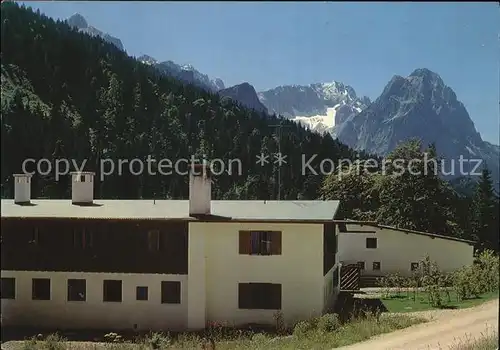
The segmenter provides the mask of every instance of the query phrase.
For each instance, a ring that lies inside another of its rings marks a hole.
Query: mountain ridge
[[[395,148],[399,143],[412,138],[420,139],[424,145],[434,143],[439,154],[446,160],[450,161],[449,166],[461,157],[465,159],[480,159],[488,165],[495,180],[498,189],[499,167],[500,147],[484,141],[476,128],[465,107],[451,87],[447,86],[438,74],[425,68],[418,68],[406,77],[395,76],[388,82],[380,96],[365,109],[356,115],[352,115],[343,122],[335,127],[335,134],[340,141],[357,150],[361,150],[381,156],[385,156]]]
[[[353,87],[337,81],[304,85],[285,85],[256,93],[252,85],[247,82],[226,88],[222,79],[213,79],[198,71],[192,65],[180,65],[172,61],[160,62],[147,54],[136,58],[143,63],[155,67],[162,73],[184,82],[196,85],[223,97],[230,98],[250,108],[266,113],[281,115],[303,125],[308,129],[322,134],[328,133],[354,149],[385,156],[401,142],[410,138],[419,138],[425,143],[437,143],[439,152],[447,158],[455,158],[460,155],[480,158],[493,167],[492,172],[496,180],[499,176],[498,165],[499,146],[485,141],[481,137],[462,102],[458,100],[455,92],[445,84],[440,75],[426,68],[418,68],[405,77],[396,75],[391,78],[379,97],[373,103],[368,97],[358,97]],[[98,35],[122,49],[121,41],[89,25],[83,16],[76,14],[67,20],[68,24],[92,35]],[[422,131],[416,132],[422,125],[426,126]],[[387,113],[380,113],[380,109],[390,111]],[[421,114],[420,118],[413,116],[417,112]]]
[[[98,36],[102,38],[106,41],[113,44],[122,51],[125,51],[124,47],[120,39],[119,39],[101,31],[101,30],[89,25],[85,17],[78,13],[74,14],[65,21],[71,26],[81,32],[86,33],[93,36]]]
[[[245,83],[238,84],[228,88],[219,90],[218,93],[220,96],[230,98],[238,102],[247,107],[268,115],[268,110],[260,101],[258,97],[257,93],[255,89],[252,85],[247,82],[243,82]]]

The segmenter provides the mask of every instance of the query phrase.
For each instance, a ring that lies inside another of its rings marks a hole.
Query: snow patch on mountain
[[[359,98],[353,88],[340,82],[334,81],[326,83],[317,83],[306,86],[296,85],[280,86],[274,89],[261,92],[258,95],[260,100],[268,109],[272,113],[283,116],[299,123],[311,130],[321,133],[329,132],[335,137],[335,126],[341,124],[353,115],[359,113],[367,107],[371,102],[367,97]]]
[[[291,119],[292,120],[302,125],[308,129],[312,131],[317,132],[323,134],[332,131],[335,125],[335,116],[337,112],[336,106],[331,108],[327,108],[326,115],[301,116],[297,116]]]
[[[323,117],[325,128],[333,128],[334,125],[341,123],[352,115],[360,112],[371,103],[370,99],[366,97],[359,98],[353,88],[340,82],[335,81],[327,83],[319,83],[308,85],[291,85],[279,86],[271,90],[263,91],[258,94],[260,100],[267,108],[271,112],[302,123],[312,124],[316,125],[319,116]],[[306,118],[316,117],[308,122]]]

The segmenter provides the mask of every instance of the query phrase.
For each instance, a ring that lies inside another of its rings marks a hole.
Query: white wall
[[[348,224],[348,230],[365,231],[376,231],[376,233],[339,233],[339,261],[349,264],[364,260],[365,266],[364,275],[383,275],[389,273],[411,274],[411,262],[417,262],[429,255],[430,259],[436,262],[442,271],[449,272],[473,263],[473,247],[467,243],[415,234],[383,228]],[[377,238],[377,249],[366,249],[366,240],[369,236]],[[381,262],[381,271],[372,271],[372,263],[375,261]]]
[[[85,172],[83,173],[72,173],[72,203],[92,203],[94,198],[94,174]],[[83,177],[85,181],[81,182],[81,177]]]
[[[6,299],[1,299],[2,317],[2,326],[17,325],[39,327],[52,327],[102,329],[110,330],[115,329],[133,329],[135,323],[138,329],[162,330],[162,328],[181,329],[186,326],[187,292],[187,276],[183,275],[95,273],[59,272],[5,271],[1,271],[1,277],[14,277],[16,284],[16,300]],[[161,281],[181,281],[181,304],[161,304]],[[103,302],[103,283],[104,279],[117,279],[122,280],[122,302]],[[51,300],[31,300],[32,278],[51,278]],[[82,279],[86,279],[86,301],[67,301],[67,279]],[[148,286],[149,300],[140,302],[136,300],[136,286]]]
[[[334,273],[338,274],[340,270],[337,270],[338,264],[336,260],[335,266],[331,269],[328,272],[324,277],[324,293],[323,312],[328,312],[332,310],[330,310],[334,305],[337,299],[340,287],[338,282],[336,286],[333,285]],[[340,282],[340,278],[338,278],[339,283]]]
[[[324,300],[323,253],[323,225],[315,224],[197,223],[189,223],[189,239],[190,251],[194,245],[205,248],[203,255],[197,247],[197,256],[190,256],[190,264],[206,265],[206,278],[193,278],[191,267],[189,280],[191,292],[195,289],[197,293],[189,293],[189,308],[193,305],[200,307],[206,302],[206,322],[225,322],[229,325],[242,325],[250,323],[275,324],[274,317],[275,310],[238,310],[238,283],[258,282],[263,283],[282,283],[282,312],[286,324],[291,325],[298,320],[321,314]],[[271,256],[252,256],[239,254],[239,230],[273,230],[282,231],[282,254]],[[189,322],[193,325],[200,325],[204,314],[188,311]]]

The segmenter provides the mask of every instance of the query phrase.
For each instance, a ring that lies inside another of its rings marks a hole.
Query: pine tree
[[[498,221],[499,216],[498,209],[498,199],[495,195],[490,170],[485,166],[482,171],[482,173],[476,188],[472,205],[472,233],[474,238],[478,243],[478,247],[480,250],[487,249],[493,249],[498,251],[499,235],[498,229],[499,229]]]

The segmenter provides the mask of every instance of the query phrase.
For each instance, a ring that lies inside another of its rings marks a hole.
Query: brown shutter
[[[250,254],[251,250],[251,235],[250,231],[239,231],[239,254]]]
[[[281,284],[273,284],[271,285],[271,289],[272,301],[271,308],[277,310],[281,310],[282,306],[282,288]]]
[[[274,255],[281,255],[282,251],[282,235],[281,231],[272,231],[271,234],[271,254]]]

